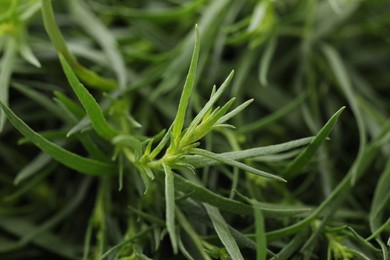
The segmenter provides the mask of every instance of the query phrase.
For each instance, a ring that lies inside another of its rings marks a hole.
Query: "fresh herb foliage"
[[[0,259],[348,259],[389,259],[390,241],[390,128],[389,111],[390,25],[388,0],[363,1],[359,0],[249,1],[217,0],[170,1],[66,0],[1,0],[0,5]]]

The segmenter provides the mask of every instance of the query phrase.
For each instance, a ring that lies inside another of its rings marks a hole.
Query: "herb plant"
[[[388,259],[390,242],[390,174],[389,149],[390,123],[388,118],[390,78],[387,73],[389,48],[388,29],[389,21],[384,10],[390,7],[386,0],[364,1],[353,0],[257,1],[156,1],[76,0],[62,1],[40,0],[8,0],[0,2],[0,186],[0,257],[6,259],[343,259]]]

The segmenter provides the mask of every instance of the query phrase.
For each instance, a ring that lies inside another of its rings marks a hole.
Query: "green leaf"
[[[124,246],[137,239],[140,238],[152,230],[152,227],[150,227],[136,234],[131,237],[124,240],[116,245],[112,247],[97,259],[101,260],[105,259],[113,253],[118,250]]]
[[[46,231],[35,237],[29,242],[32,244],[43,248],[48,251],[68,259],[72,259],[77,258],[77,247],[73,244],[69,243],[69,241],[65,241],[64,238],[53,232]],[[14,216],[8,217],[0,216],[0,225],[2,229],[15,236],[20,237],[36,229],[36,225],[29,219]],[[25,250],[22,245],[18,242],[13,246],[12,251],[21,250],[21,251]],[[7,249],[1,242],[0,247],[0,252],[2,253],[7,251]]]
[[[54,102],[49,98],[41,93],[38,92],[29,87],[22,84],[16,83],[12,83],[12,86],[23,94],[30,98],[30,99],[35,101],[38,104],[45,108],[48,112],[53,114],[60,118],[64,118],[62,112]]]
[[[112,90],[116,88],[116,83],[112,80],[101,77],[94,72],[87,69],[78,63],[78,62],[68,48],[61,32],[57,25],[51,3],[51,0],[42,0],[42,11],[43,21],[45,29],[49,36],[55,48],[58,53],[62,54],[67,61],[75,71],[78,76],[86,83],[91,87],[97,88],[103,90]]]
[[[374,196],[372,201],[371,208],[369,215],[369,221],[371,232],[373,233],[369,238],[373,238],[376,233],[377,236],[377,230],[381,230],[381,225],[383,214],[388,206],[390,201],[390,159],[386,165],[386,166],[379,179],[376,186]],[[386,226],[386,222],[382,227],[382,228]],[[389,218],[387,222],[390,222]]]
[[[159,143],[148,156],[150,160],[153,160],[163,149],[168,142],[171,134],[172,125],[165,134]]]
[[[70,5],[70,10],[79,24],[84,27],[84,30],[92,36],[102,47],[106,54],[108,60],[108,64],[112,67],[115,72],[118,79],[119,87],[124,90],[127,79],[127,73],[125,63],[121,54],[118,48],[115,37],[108,28],[106,28],[102,21],[88,8],[86,6],[82,1],[76,0],[71,0],[66,2]]]
[[[227,121],[238,114],[239,113],[252,103],[254,99],[250,99],[238,106],[233,110],[220,118],[218,120],[216,123],[217,125],[225,123]]]
[[[259,170],[244,164],[236,161],[220,154],[216,154],[206,150],[196,148],[192,148],[194,149],[191,149],[191,153],[197,154],[205,157],[210,158],[215,160],[226,164],[232,166],[239,168],[243,170],[254,174],[260,176],[267,178],[284,182],[286,182],[287,181],[278,176]]]
[[[21,248],[31,242],[32,243],[40,246],[50,251],[69,258],[75,258],[75,251],[71,245],[49,232],[49,230],[69,216],[78,208],[85,197],[91,183],[91,179],[84,179],[80,185],[74,188],[74,196],[57,212],[49,219],[37,226],[32,225],[28,219],[14,218],[8,219],[1,216],[0,221],[2,228],[19,237],[18,246]],[[68,250],[64,250],[65,247]]]
[[[252,203],[254,207],[255,227],[256,241],[257,247],[256,252],[257,250],[257,260],[265,260],[267,255],[267,245],[265,227],[264,219],[260,206],[255,200],[251,200]]]
[[[229,228],[226,222],[220,213],[218,209],[205,203],[204,205],[206,209],[211,220],[215,230],[218,236],[228,252],[232,259],[237,259],[237,260],[241,259],[243,260],[244,259],[239,249],[237,244],[229,230]]]
[[[323,212],[326,210],[326,215],[330,215],[334,213],[336,207],[343,201],[350,190],[351,190],[352,186],[351,180],[354,173],[352,168],[358,169],[357,176],[360,179],[374,159],[379,150],[379,146],[377,144],[381,142],[382,138],[388,134],[390,125],[384,125],[380,133],[372,140],[371,144],[365,147],[363,153],[362,159],[358,160],[356,159],[354,163],[348,173],[338,184],[334,189],[331,194],[327,196],[323,202],[319,205],[315,211],[305,218],[287,227],[272,231],[267,233],[267,237],[268,241],[273,241],[279,238],[285,237],[289,235],[297,232],[305,228],[321,213],[325,215]]]
[[[20,54],[24,59],[34,66],[38,68],[41,68],[41,64],[40,63],[33,53],[30,46],[27,44],[26,39],[25,40],[23,36],[20,40],[19,38],[19,46],[18,46]]]
[[[12,201],[17,199],[24,195],[26,195],[26,193],[30,191],[34,188],[46,178],[49,174],[53,173],[56,167],[57,167],[57,163],[52,163],[54,164],[49,164],[38,173],[33,176],[29,181],[24,183],[24,185],[17,190],[15,192],[4,197],[4,201]],[[18,186],[18,179],[17,181],[18,175],[15,179],[14,184]]]
[[[135,19],[139,19],[157,22],[174,21],[192,13],[203,4],[206,0],[196,0],[183,5],[177,8],[171,8],[157,9],[152,8],[148,9],[132,8],[126,7],[120,6],[122,7],[111,6],[99,4],[96,2],[91,3],[101,12],[105,14],[116,15],[128,18]]]
[[[142,144],[138,139],[133,136],[129,135],[119,135],[112,139],[112,143],[116,145],[121,145],[126,146],[132,149],[135,155],[135,160],[137,161],[140,157],[142,153]]]
[[[197,115],[192,121],[189,126],[183,138],[189,138],[185,135],[190,135],[190,134],[202,120],[204,116],[208,113],[209,110],[219,98],[221,96],[228,86],[233,77],[234,73],[234,71],[232,71],[220,87],[205,105]]]
[[[286,105],[282,107],[273,113],[262,118],[252,123],[245,125],[239,127],[237,131],[240,133],[244,133],[256,131],[282,118],[283,117],[288,115],[301,105],[305,98],[305,97],[304,93]]]
[[[196,248],[204,259],[207,260],[211,260],[211,259],[207,253],[206,253],[202,244],[202,241],[200,237],[196,232],[193,227],[187,220],[181,211],[177,208],[176,211],[177,218],[180,225],[186,232],[191,239]]]
[[[367,142],[366,132],[363,118],[357,100],[356,95],[349,78],[347,71],[343,62],[341,58],[337,52],[334,48],[328,45],[323,45],[322,49],[325,55],[336,78],[337,82],[340,86],[351,107],[352,110],[355,117],[359,132],[359,150],[357,156],[358,161],[363,155],[363,150]],[[355,183],[357,176],[357,169],[353,169],[352,183]]]
[[[280,144],[248,149],[246,150],[222,153],[219,155],[229,159],[236,160],[250,159],[266,155],[275,154],[304,146],[310,143],[313,139],[313,136],[304,138]],[[183,157],[183,162],[193,165],[196,168],[204,167],[214,165],[218,163],[216,160],[197,155],[191,155]]]
[[[307,238],[308,235],[305,229],[303,231],[297,234],[294,238],[290,239],[289,243],[285,245],[282,249],[277,255],[277,256],[270,258],[271,260],[286,259],[290,259],[293,254],[299,250]]]
[[[108,124],[99,105],[94,98],[88,91],[79,81],[76,76],[73,72],[71,67],[62,55],[60,53],[60,59],[63,69],[70,84],[86,111],[90,120],[91,120],[92,125],[98,134],[105,139],[110,140],[116,136],[118,132]]]
[[[175,118],[172,131],[173,141],[177,142],[182,130],[184,122],[186,111],[191,94],[195,83],[197,66],[199,55],[200,47],[200,43],[199,30],[197,24],[195,27],[196,37],[194,49],[189,70],[184,86],[180,100],[178,111]]]
[[[227,111],[235,100],[235,98],[233,98],[225,104],[222,108],[217,107],[214,111],[191,132],[186,135],[186,138],[184,138],[180,141],[186,144],[191,144],[199,140],[206,135],[212,130],[214,125]],[[188,138],[190,139],[185,139]]]
[[[78,119],[80,119],[84,117],[85,116],[85,112],[81,106],[68,97],[62,93],[57,91],[55,91],[54,94],[59,101]]]
[[[253,213],[253,208],[251,205],[245,204],[241,202],[224,197],[204,187],[193,182],[189,181],[178,175],[175,175],[175,188],[180,191],[197,201],[207,203],[220,209],[226,211],[236,214],[247,215]],[[281,205],[266,203],[262,203],[258,202],[257,206],[259,206],[262,211],[263,215],[270,218],[276,217],[288,217],[292,216],[309,211],[311,210],[308,208],[290,207],[292,206]]]
[[[339,117],[345,108],[346,107],[342,107],[335,113],[318,133],[306,148],[296,157],[294,161],[290,163],[282,174],[285,178],[289,179],[294,177],[301,172],[304,168],[311,160],[323,142],[324,142],[335,125]]]
[[[39,171],[46,166],[47,168],[47,164],[53,159],[50,156],[44,153],[40,153],[37,157],[30,161],[30,163],[23,167],[18,173],[15,178],[14,183],[16,185],[17,185],[22,181],[30,177],[35,174]]]
[[[165,174],[165,189],[166,211],[166,222],[167,228],[170,238],[171,241],[174,254],[177,254],[178,250],[178,242],[176,234],[175,221],[175,199],[174,178],[174,174],[171,169],[170,167],[165,164],[163,164],[163,166]]]
[[[6,105],[8,105],[9,89],[9,82],[12,74],[14,63],[16,51],[16,43],[11,36],[6,42],[4,53],[2,58],[0,62],[0,101]],[[1,133],[4,127],[6,118],[4,112],[4,111],[0,110],[0,131]]]
[[[28,126],[10,110],[7,106],[0,102],[0,105],[6,114],[9,120],[19,131],[34,144],[43,151],[50,155],[56,160],[64,165],[81,173],[92,175],[102,176],[106,176],[111,174],[115,171],[116,167],[112,164],[107,163],[86,158],[80,156],[64,149],[49,141],[34,131]]]
[[[268,82],[267,79],[267,75],[270,65],[272,57],[274,54],[277,44],[277,39],[278,38],[275,37],[271,38],[265,49],[264,53],[261,58],[259,65],[259,79],[260,83],[264,86],[267,86]]]

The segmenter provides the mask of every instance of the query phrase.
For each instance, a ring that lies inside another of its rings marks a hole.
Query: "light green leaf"
[[[220,87],[205,105],[197,115],[192,121],[189,126],[183,138],[187,138],[186,135],[189,135],[198,124],[202,121],[203,117],[207,114],[209,110],[219,98],[221,96],[228,86],[233,77],[234,73],[234,71],[232,71]]]
[[[184,138],[182,140],[183,143],[190,144],[195,142],[199,140],[206,135],[212,130],[214,125],[227,111],[235,100],[235,98],[233,98],[227,102],[222,108],[217,107],[208,117],[208,118],[203,121],[190,133]]]
[[[153,160],[163,149],[168,142],[171,135],[171,133],[172,125],[165,134],[159,143],[148,156],[150,160]]]
[[[223,153],[219,154],[225,158],[234,160],[238,160],[249,159],[258,157],[266,155],[275,154],[304,146],[310,143],[313,139],[313,136],[304,138],[280,144],[248,149],[246,150],[230,152]],[[216,160],[197,155],[192,155],[183,157],[183,161],[190,164],[197,168],[214,165],[218,163]]]
[[[197,24],[195,27],[196,37],[194,49],[189,70],[184,86],[180,100],[178,111],[175,118],[172,131],[173,141],[176,142],[180,135],[183,127],[186,111],[191,94],[195,83],[197,66],[199,55],[200,47],[200,43],[199,30]]]
[[[178,250],[178,242],[176,234],[175,223],[175,199],[174,178],[174,174],[171,169],[170,167],[165,164],[163,164],[163,166],[165,174],[165,189],[166,211],[166,222],[167,228],[170,238],[171,241],[174,254],[177,254]]]
[[[233,110],[220,118],[218,120],[216,123],[216,125],[222,124],[224,123],[239,113],[243,110],[249,105],[253,102],[254,99],[250,99],[238,106]]]
[[[239,168],[243,170],[254,174],[260,176],[267,178],[284,182],[286,182],[284,179],[278,176],[259,170],[244,164],[236,161],[220,154],[216,154],[206,150],[196,148],[192,148],[194,149],[191,149],[191,153],[197,154],[205,157],[210,158],[215,160],[226,164],[232,166]]]

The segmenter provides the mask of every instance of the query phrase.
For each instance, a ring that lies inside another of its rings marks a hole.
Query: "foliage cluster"
[[[0,8],[0,259],[13,259],[197,259],[389,259],[390,233],[390,122],[389,117],[390,19],[386,12],[390,7],[388,0],[291,0],[287,1],[219,0],[150,0],[146,1],[90,0],[1,0]]]

